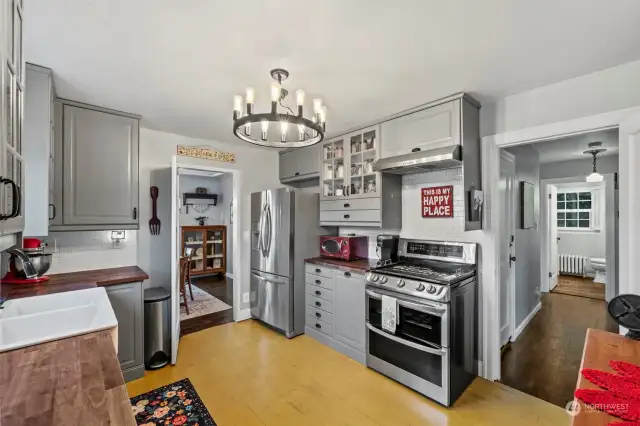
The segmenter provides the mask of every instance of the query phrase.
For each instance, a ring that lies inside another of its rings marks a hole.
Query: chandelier
[[[246,88],[245,108],[243,113],[243,98],[237,94],[234,98],[233,132],[237,137],[247,142],[263,146],[279,148],[297,148],[313,145],[323,140],[326,126],[326,109],[320,99],[313,99],[313,114],[310,120],[303,115],[305,94],[301,89],[296,91],[297,114],[282,102],[288,96],[288,91],[282,87],[282,82],[288,78],[289,72],[283,69],[274,69],[269,73],[275,81],[271,87],[271,111],[267,113],[254,113],[255,97],[253,88]],[[260,137],[252,137],[253,124],[259,125]],[[284,113],[278,111],[278,107],[284,110]]]
[[[588,144],[589,149],[583,152],[586,154],[592,155],[593,159],[593,170],[591,174],[586,177],[586,182],[594,183],[603,181],[603,176],[597,172],[596,167],[596,156],[600,153],[607,151],[606,149],[602,148],[602,142],[593,142]]]

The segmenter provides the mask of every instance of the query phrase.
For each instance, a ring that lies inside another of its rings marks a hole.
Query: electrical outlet
[[[243,303],[249,303],[250,301],[250,293],[246,292],[244,293],[243,294]]]

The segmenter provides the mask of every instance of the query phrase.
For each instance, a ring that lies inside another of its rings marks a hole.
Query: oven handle
[[[446,356],[447,352],[446,349],[437,349],[426,346],[420,345],[416,343],[403,339],[391,334],[385,332],[373,326],[367,322],[366,326],[369,330],[389,339],[401,344],[408,346],[417,350],[441,356]]]
[[[398,297],[394,295],[395,296],[389,296],[396,298],[399,304],[402,306],[422,312],[431,314],[442,317],[446,314],[446,309],[439,308],[431,305],[414,303]],[[371,297],[377,299],[381,299],[381,294],[370,290],[366,290],[366,294]]]

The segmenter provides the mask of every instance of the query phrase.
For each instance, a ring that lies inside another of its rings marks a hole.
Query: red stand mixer
[[[4,284],[31,284],[45,282],[49,280],[48,276],[44,275],[48,270],[51,264],[52,254],[43,252],[47,245],[40,240],[35,238],[25,238],[23,241],[23,249],[12,248],[6,251],[11,254],[9,271],[0,281]]]

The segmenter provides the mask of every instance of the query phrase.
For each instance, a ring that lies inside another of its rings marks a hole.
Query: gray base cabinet
[[[144,340],[143,293],[142,282],[129,283],[109,286],[105,288],[118,323],[118,358],[126,381],[136,380],[144,375]]]
[[[306,324],[305,331],[307,335],[363,364],[365,363],[365,286],[366,282],[363,273],[353,272],[347,272],[333,268],[306,263]]]

